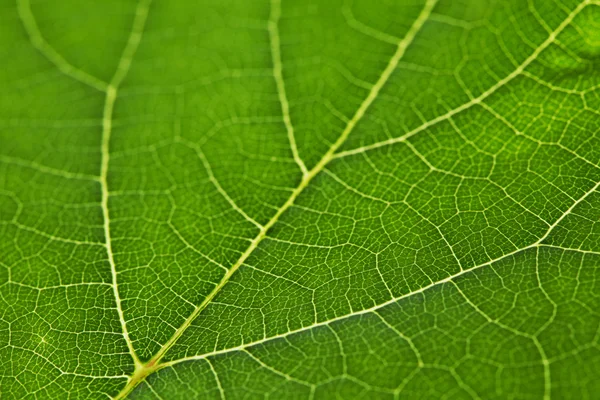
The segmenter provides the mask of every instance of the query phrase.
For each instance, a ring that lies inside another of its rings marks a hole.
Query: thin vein
[[[169,367],[183,362],[197,360],[202,360],[206,358],[241,350],[251,347],[279,339],[285,338],[291,335],[311,330],[320,327],[329,325],[338,321],[371,313],[402,300],[424,292],[434,287],[448,283],[461,276],[478,269],[502,260],[535,246],[530,244],[530,246],[516,250],[482,264],[461,271],[455,274],[408,293],[391,299],[378,305],[328,320],[323,321],[281,334],[269,337],[226,349],[218,350],[200,355],[187,357],[163,363],[160,367]]]
[[[587,250],[583,249],[573,248],[556,245],[545,243],[541,244],[540,245],[541,248],[549,248],[556,249],[564,251],[575,252],[581,253],[585,255],[587,254],[596,256],[600,256],[600,251]]]
[[[117,96],[118,88],[128,71],[135,53],[139,44],[147,16],[151,0],[141,0],[137,7],[131,32],[118,64],[117,69],[107,88],[104,106],[102,124],[101,166],[100,183],[102,195],[101,202],[104,224],[104,230],[108,260],[110,265],[112,278],[112,285],[123,335],[137,370],[142,364],[136,354],[127,329],[118,288],[117,272],[113,254],[110,227],[110,216],[108,204],[109,198],[108,175],[110,156],[110,140],[112,128],[112,119],[115,101]]]
[[[418,368],[422,368],[424,365],[421,355],[418,349],[415,345],[411,338],[405,335],[393,325],[384,318],[379,312],[375,311],[374,313],[384,324],[385,326],[391,330],[402,339],[407,342],[409,346],[415,355],[417,360],[417,364]]]
[[[146,382],[146,384],[149,389],[156,398],[160,400],[164,400],[165,399],[161,396],[160,396],[149,382]]]
[[[485,103],[481,103],[481,106],[496,118],[513,131],[515,135],[523,137],[539,145],[546,145],[555,146],[567,152],[575,157],[592,166],[596,168],[600,168],[600,166],[597,164],[580,155],[576,152],[563,145],[558,140],[556,143],[548,142],[544,142],[533,138],[520,131],[509,121],[503,116]],[[568,196],[570,194],[564,193]]]
[[[361,33],[365,35],[376,39],[383,42],[396,45],[400,39],[394,36],[378,30],[371,27],[363,23],[357,19],[354,15],[350,4],[345,4],[342,9],[342,12],[347,24],[352,28]]]
[[[14,220],[7,223],[14,226],[18,229],[44,237],[52,241],[73,244],[79,246],[85,246],[83,245],[92,246],[100,246],[104,247],[106,243],[100,242],[82,241],[68,238],[60,237],[46,232],[26,225],[22,224],[15,220]],[[3,221],[0,222],[0,226],[7,224]]]
[[[509,326],[503,323],[498,319],[494,319],[492,318],[472,301],[460,287],[456,282],[452,281],[454,287],[463,298],[473,309],[490,323],[498,326],[514,334],[514,335],[526,338],[533,342],[540,355],[540,358],[544,373],[544,393],[543,400],[550,400],[551,381],[549,365],[549,361],[541,344],[536,336],[525,333],[512,328]],[[537,267],[537,259],[536,261],[536,269]]]
[[[222,196],[228,202],[232,208],[245,218],[245,219],[253,224],[260,229],[264,228],[261,224],[251,217],[240,207],[237,204],[229,195],[221,185],[218,181],[214,175],[212,168],[200,146],[188,141],[181,137],[177,138],[177,142],[178,141],[194,150],[201,161],[203,166],[206,171],[211,182]]]
[[[4,155],[0,155],[0,161],[7,164],[11,164],[26,168],[29,168],[45,174],[61,177],[66,179],[81,180],[86,180],[98,182],[100,177],[81,173],[75,173],[47,166],[34,161],[30,161],[15,157]]]
[[[248,257],[252,254],[259,244],[267,235],[268,230],[276,223],[284,212],[288,210],[314,177],[321,172],[332,159],[336,151],[344,142],[364,115],[366,111],[377,97],[381,89],[390,77],[408,48],[426,21],[437,0],[428,0],[421,12],[403,39],[397,44],[397,48],[381,75],[340,136],[318,163],[303,178],[299,185],[292,193],[288,199],[269,221],[265,224],[246,250],[199,306],[190,315],[165,344],[152,358],[146,365],[155,369],[158,363],[183,334],[202,310],[209,304],[225,285],[231,277],[244,263]]]
[[[40,31],[31,9],[30,0],[17,0],[18,13],[28,36],[33,46],[65,75],[70,77],[93,88],[103,92],[107,90],[108,86],[106,82],[73,66],[67,61],[45,40]]]
[[[598,182],[569,207],[547,230],[538,240],[531,244],[470,268],[462,270],[457,273],[413,291],[391,299],[378,305],[321,322],[316,323],[291,331],[226,349],[218,350],[200,355],[183,358],[166,362],[160,365],[160,368],[169,367],[184,362],[196,360],[202,360],[208,357],[224,354],[236,351],[241,351],[251,347],[275,340],[287,337],[294,334],[314,329],[323,326],[327,326],[335,322],[362,315],[371,313],[402,300],[406,299],[418,294],[423,293],[432,288],[448,283],[454,283],[455,279],[486,266],[499,262],[527,250],[539,247],[550,247],[542,243],[551,233],[555,227],[569,215],[571,214],[576,207],[600,187],[600,182]]]
[[[211,360],[206,360],[213,375],[218,388],[221,400],[225,400],[226,397],[221,383],[217,373],[214,367],[210,361]]]
[[[481,103],[508,83],[521,74],[532,62],[536,60],[543,51],[550,45],[555,42],[556,38],[588,4],[592,4],[590,0],[586,0],[573,10],[567,17],[530,56],[511,73],[477,97],[472,99],[466,103],[444,114],[424,123],[418,127],[401,136],[394,138],[349,150],[340,152],[335,154],[334,158],[340,158],[362,153],[382,147],[391,145],[405,141],[411,137],[472,107]]]
[[[275,368],[270,366],[261,360],[256,356],[249,351],[244,349],[243,352],[262,367],[275,374],[280,376],[289,381],[290,381],[306,386],[311,387],[315,386],[307,382],[297,379],[283,372],[278,370]]]
[[[286,93],[282,72],[281,48],[279,30],[278,26],[281,14],[281,7],[280,0],[271,0],[271,11],[268,23],[268,29],[271,49],[273,68],[273,73],[275,78],[279,99],[281,104],[282,114],[294,160],[301,170],[305,177],[308,173],[307,168],[300,156],[297,147],[295,139],[294,129],[290,119],[289,105]]]

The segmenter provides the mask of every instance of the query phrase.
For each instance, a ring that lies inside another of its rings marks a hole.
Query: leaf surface
[[[117,1],[101,2],[17,0],[3,3],[0,14],[1,93],[0,114],[0,392],[3,398],[370,398],[595,398],[599,390],[599,349],[600,177],[600,3],[594,0],[526,1],[439,0],[367,1]]]

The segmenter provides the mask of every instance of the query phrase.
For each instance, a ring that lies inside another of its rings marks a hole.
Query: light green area
[[[600,4],[597,0],[360,0],[78,1],[1,0],[0,11],[0,398],[327,399],[477,398],[488,399],[595,399],[600,391]]]

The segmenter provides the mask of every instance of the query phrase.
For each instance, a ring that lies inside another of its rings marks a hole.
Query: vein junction
[[[435,282],[402,296],[391,299],[385,303],[340,317],[317,323],[283,334],[239,346],[197,356],[161,363],[161,359],[183,334],[196,318],[224,287],[232,276],[244,263],[266,236],[270,228],[274,226],[285,211],[289,209],[315,176],[321,172],[331,160],[360,153],[383,146],[405,141],[410,137],[483,101],[520,74],[549,46],[555,41],[557,35],[569,25],[575,17],[589,2],[584,2],[571,13],[527,59],[512,72],[478,97],[472,97],[471,101],[445,114],[398,138],[352,150],[338,152],[338,151],[374,101],[397,67],[405,52],[427,20],[435,5],[435,1],[429,0],[403,39],[398,42],[396,49],[388,64],[338,138],[312,170],[307,170],[299,155],[295,142],[294,129],[291,123],[282,72],[279,37],[277,26],[280,14],[279,4],[278,0],[273,0],[271,17],[268,24],[272,52],[275,77],[285,124],[294,159],[303,174],[301,182],[283,205],[263,227],[258,224],[259,234],[251,241],[250,245],[238,260],[224,275],[218,284],[177,330],[174,334],[151,359],[148,363],[137,369],[133,377],[117,398],[125,397],[137,384],[150,374],[162,368],[186,361],[204,359],[211,356],[245,349],[251,346],[317,327],[330,324],[335,321],[349,317],[373,312],[399,300],[425,291],[433,287],[453,280],[460,276],[528,249],[543,246],[543,241],[564,218],[580,203],[597,190],[599,184],[595,185],[581,197],[552,224],[548,228],[545,234],[535,242],[523,248],[517,249],[498,258],[461,271],[444,279]]]
[[[540,239],[525,247],[513,251],[493,260],[462,270],[458,273],[376,306],[336,318],[310,325],[306,327],[239,346],[173,361],[161,362],[163,357],[204,309],[209,304],[266,237],[270,228],[274,226],[316,176],[333,160],[367,152],[374,149],[402,142],[413,136],[478,104],[485,106],[483,101],[518,76],[547,48],[555,41],[558,34],[566,28],[583,8],[593,2],[587,1],[580,4],[538,48],[520,65],[512,72],[478,97],[471,96],[470,101],[451,111],[426,123],[402,136],[351,150],[339,151],[348,137],[363,117],[395,70],[406,51],[431,14],[436,2],[429,0],[403,39],[396,43],[396,49],[379,78],[370,89],[367,95],[336,141],[314,167],[309,171],[301,158],[297,148],[295,134],[289,113],[289,105],[283,79],[279,32],[278,27],[281,12],[279,0],[272,0],[268,29],[272,54],[273,72],[284,122],[294,160],[303,175],[300,184],[266,224],[262,225],[247,215],[229,196],[217,182],[201,150],[199,155],[217,189],[227,200],[231,206],[259,229],[258,235],[251,241],[250,245],[233,266],[228,269],[218,284],[154,356],[146,363],[142,363],[137,357],[128,333],[117,284],[118,271],[115,264],[111,241],[109,201],[110,197],[109,182],[110,140],[113,122],[113,111],[119,88],[128,71],[141,37],[150,4],[150,0],[142,0],[138,6],[131,33],[114,75],[109,83],[105,83],[71,66],[57,53],[48,44],[41,36],[31,12],[28,0],[19,0],[19,11],[32,41],[39,50],[64,73],[88,85],[106,93],[102,124],[102,155],[100,177],[82,177],[99,181],[102,195],[101,205],[104,222],[105,245],[112,275],[112,285],[123,333],[136,368],[134,374],[117,398],[125,397],[145,377],[161,368],[171,366],[184,361],[205,359],[214,355],[243,350],[251,346],[331,323],[344,318],[373,312],[399,300],[425,291],[432,287],[449,282],[462,275],[516,254],[527,249],[543,247],[543,242],[553,230],[579,204],[598,189],[598,183],[575,201],[554,223],[550,224],[546,232]],[[48,173],[61,174],[65,173],[45,168]],[[355,21],[358,29],[370,31]],[[393,38],[385,36],[385,41],[390,43]]]
[[[110,157],[110,139],[112,128],[112,119],[114,107],[119,87],[128,71],[140,41],[148,13],[151,0],[142,0],[137,7],[132,30],[113,77],[107,87],[104,108],[102,126],[102,152],[100,180],[102,197],[101,205],[104,222],[104,230],[106,242],[106,248],[112,276],[112,285],[124,338],[137,370],[143,365],[136,354],[129,336],[118,289],[118,275],[113,255],[110,228],[108,173]]]
[[[116,398],[121,398],[126,396],[140,381],[160,367],[160,361],[191,324],[198,315],[214,298],[265,237],[268,231],[279,219],[282,214],[289,208],[317,174],[319,174],[334,157],[335,152],[339,149],[373,102],[377,97],[381,89],[389,79],[405,52],[427,20],[435,5],[438,0],[428,0],[417,18],[403,39],[398,42],[396,50],[381,75],[339,137],[313,169],[305,173],[301,182],[288,199],[269,221],[260,229],[259,233],[252,241],[250,245],[234,265],[228,270],[219,283],[178,329],[175,333],[144,367],[138,368],[133,378]],[[269,28],[273,30],[273,24],[278,18],[277,7],[272,16]],[[280,61],[275,60],[275,69],[280,71],[276,74],[281,74]],[[279,86],[280,94],[283,89],[282,82]],[[283,106],[285,116],[286,106]],[[295,149],[293,138],[291,142]],[[282,81],[280,76],[277,81]],[[272,35],[277,36],[276,31]],[[276,8],[278,3],[274,2]]]

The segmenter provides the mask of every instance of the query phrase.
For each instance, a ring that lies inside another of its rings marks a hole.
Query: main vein
[[[583,202],[600,188],[600,182],[597,182],[580,197],[551,224],[541,237],[534,242],[493,259],[460,271],[454,274],[407,293],[394,297],[383,303],[348,314],[322,321],[280,334],[272,336],[237,346],[215,351],[200,355],[187,357],[163,363],[159,368],[169,367],[184,362],[198,360],[203,360],[218,355],[246,349],[261,344],[290,336],[302,332],[311,330],[318,327],[329,325],[335,322],[361,315],[372,313],[385,307],[418,294],[423,293],[433,288],[444,284],[453,282],[458,278],[485,267],[502,261],[528,250],[536,248],[545,247],[595,254],[600,254],[594,252],[576,249],[569,249],[546,244],[543,243],[552,233],[555,227],[568,216],[572,213],[577,206]]]
[[[398,42],[397,47],[386,67],[336,141],[313,168],[305,173],[300,183],[287,200],[274,215],[260,230],[258,234],[252,241],[250,245],[237,261],[227,272],[215,287],[161,348],[130,382],[116,398],[121,398],[126,396],[134,387],[138,383],[157,368],[159,362],[170,348],[174,345],[196,318],[214,298],[227,283],[232,276],[244,263],[266,236],[268,231],[293,204],[297,198],[304,190],[315,176],[319,174],[334,157],[335,153],[341,146],[362,118],[392,74],[408,48],[428,18],[437,0],[428,0],[404,38]]]
[[[112,79],[107,87],[102,119],[101,168],[100,178],[101,192],[101,205],[104,223],[104,230],[108,260],[110,265],[112,278],[112,285],[124,338],[126,342],[130,353],[137,369],[142,364],[136,354],[129,336],[118,290],[117,273],[112,246],[110,227],[110,214],[108,204],[109,199],[108,172],[110,157],[110,140],[112,129],[112,117],[118,89],[128,71],[135,53],[139,44],[147,16],[150,0],[141,0],[137,7],[131,32]]]

